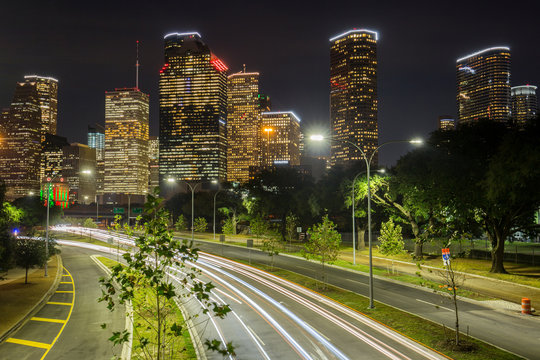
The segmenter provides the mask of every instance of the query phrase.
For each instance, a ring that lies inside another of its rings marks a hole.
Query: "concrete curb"
[[[58,287],[62,277],[63,271],[63,264],[61,256],[57,253],[57,272],[55,280],[49,289],[37,303],[12,327],[0,336],[0,343],[4,342],[8,338],[25,324],[32,317],[40,310],[55,292]]]
[[[207,360],[207,358],[203,344],[200,336],[195,326],[189,316],[184,306],[175,299],[175,302],[181,312],[188,329],[189,334],[191,338],[196,354],[198,360]]]
[[[126,309],[126,315],[125,330],[129,331],[129,337],[127,342],[123,344],[122,348],[121,359],[124,360],[130,360],[131,356],[133,337],[133,311],[132,306],[130,301],[125,305]],[[91,259],[110,277],[111,272],[101,261],[97,259],[97,255],[90,255]]]

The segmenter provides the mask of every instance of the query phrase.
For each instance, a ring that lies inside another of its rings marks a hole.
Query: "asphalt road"
[[[113,348],[108,339],[111,335],[112,329],[123,330],[125,325],[125,314],[123,309],[110,313],[105,304],[96,302],[101,293],[98,280],[104,273],[89,257],[96,252],[84,249],[68,247],[62,247],[62,256],[64,267],[64,275],[56,292],[41,310],[9,339],[0,345],[0,359],[4,360],[73,359],[110,359],[113,354],[121,354],[121,348]],[[107,324],[107,330],[100,329],[103,323]]]
[[[533,359],[539,359],[538,344],[540,337],[540,323],[538,319],[524,316],[512,315],[473,303],[465,301],[459,301],[460,327],[465,333],[468,329],[470,335],[490,343],[526,358]],[[444,325],[454,329],[455,317],[452,300],[429,291],[393,282],[374,278],[374,296],[376,300]],[[247,261],[249,258],[258,263],[269,264],[270,258],[267,254],[260,251],[208,242],[195,241],[201,251]],[[353,272],[327,266],[328,283],[367,296],[369,295],[368,278],[367,274]],[[275,256],[275,266],[317,279],[321,278],[321,264],[286,256]]]

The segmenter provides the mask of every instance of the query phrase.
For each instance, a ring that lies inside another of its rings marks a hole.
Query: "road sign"
[[[302,228],[301,227],[297,227],[297,233],[301,233],[302,232]]]
[[[125,209],[122,207],[114,207],[113,210],[113,214],[123,214],[125,213]]]
[[[133,214],[142,214],[142,210],[144,209],[141,208],[133,208],[132,211]]]
[[[443,248],[442,250],[442,254],[443,264],[445,265],[449,265],[450,261],[450,252],[449,248]]]

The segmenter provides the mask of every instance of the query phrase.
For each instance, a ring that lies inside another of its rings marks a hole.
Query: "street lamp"
[[[53,176],[51,177],[47,177],[47,207],[46,228],[46,233],[45,254],[45,266],[44,270],[45,270],[44,276],[48,278],[48,263],[49,251],[48,247],[49,239],[49,218],[50,198],[51,184],[54,179],[58,177],[59,177],[60,181],[63,182],[63,178],[58,175]]]
[[[189,187],[192,193],[192,202],[191,221],[191,236],[193,242],[194,240],[194,193],[198,185],[201,185],[201,183],[196,183],[193,187],[188,181],[182,180],[177,180],[186,183]],[[168,178],[166,182],[173,183],[177,181],[173,178]]]
[[[407,142],[413,144],[421,144],[424,142],[420,139],[404,140],[398,140],[386,142],[378,146],[369,156],[356,144],[347,140],[337,139],[333,137],[328,137],[329,140],[339,142],[345,143],[357,149],[362,155],[366,164],[368,205],[367,209],[368,223],[368,233],[369,255],[369,291],[370,301],[369,308],[374,308],[373,293],[373,280],[372,257],[372,240],[371,217],[371,195],[370,172],[370,168],[371,162],[374,156],[380,148],[386,145],[394,143],[400,143]],[[326,138],[322,135],[313,135],[309,138],[314,141],[321,141]]]

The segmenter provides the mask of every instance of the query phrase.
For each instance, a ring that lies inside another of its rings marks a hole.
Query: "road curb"
[[[8,330],[4,334],[0,335],[0,343],[2,343],[20,328],[43,307],[50,298],[55,292],[58,287],[62,277],[63,271],[63,264],[61,256],[58,254],[56,254],[57,258],[57,272],[55,280],[49,289],[35,305],[14,325]]]

